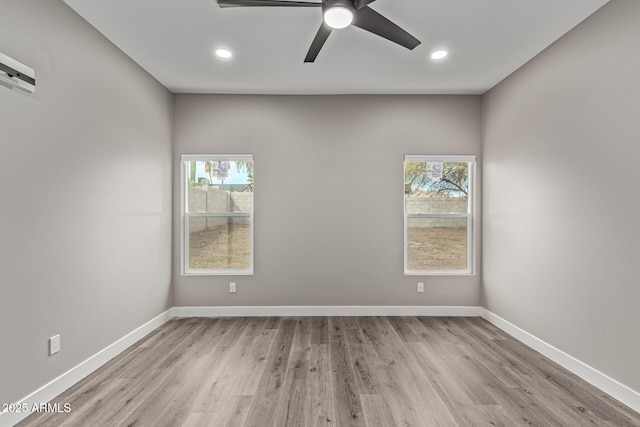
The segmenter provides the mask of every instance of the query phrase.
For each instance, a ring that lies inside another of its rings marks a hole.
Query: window
[[[438,156],[406,155],[404,163],[404,269],[406,275],[449,274],[474,274],[474,256],[473,249],[474,221],[474,190],[475,156]]]
[[[207,275],[253,275],[253,155],[183,155],[181,159],[182,211],[182,274]]]

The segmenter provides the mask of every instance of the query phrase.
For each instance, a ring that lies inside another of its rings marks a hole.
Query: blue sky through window
[[[224,184],[248,184],[249,182],[247,175],[245,170],[239,172],[235,161],[231,161],[229,167],[228,173],[228,177],[224,179]],[[197,161],[196,164],[196,182],[198,182],[200,178],[205,178],[209,179],[209,174],[205,170],[205,162]],[[212,183],[213,185],[222,183],[220,179],[214,177]]]

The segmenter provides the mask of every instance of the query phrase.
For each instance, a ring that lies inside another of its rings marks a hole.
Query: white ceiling
[[[418,38],[423,43],[412,51],[353,26],[342,30],[334,30],[314,63],[302,63],[322,20],[320,8],[254,7],[220,8],[214,0],[63,0],[73,9],[170,90],[177,93],[326,94],[479,94],[484,93],[602,6],[609,0],[376,0],[371,7]],[[434,62],[429,59],[429,52],[444,47],[451,52],[446,60]],[[231,60],[219,60],[212,52],[219,47],[229,48],[235,54]]]

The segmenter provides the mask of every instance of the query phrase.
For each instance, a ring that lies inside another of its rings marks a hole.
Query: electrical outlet
[[[417,292],[419,293],[423,293],[424,291],[424,283],[422,282],[418,282],[417,285]]]
[[[55,354],[60,351],[60,336],[59,334],[49,338],[49,355],[51,356]]]
[[[229,292],[232,293],[236,293],[236,284],[235,282],[231,282],[229,285]]]

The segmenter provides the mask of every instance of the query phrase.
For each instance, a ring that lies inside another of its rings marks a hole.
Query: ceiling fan
[[[406,31],[372,9],[367,5],[376,0],[324,0],[320,3],[301,1],[273,0],[216,0],[220,7],[252,7],[256,6],[281,7],[321,7],[324,19],[303,62],[314,62],[317,56],[333,29],[347,28],[351,24],[412,50],[422,43]]]

